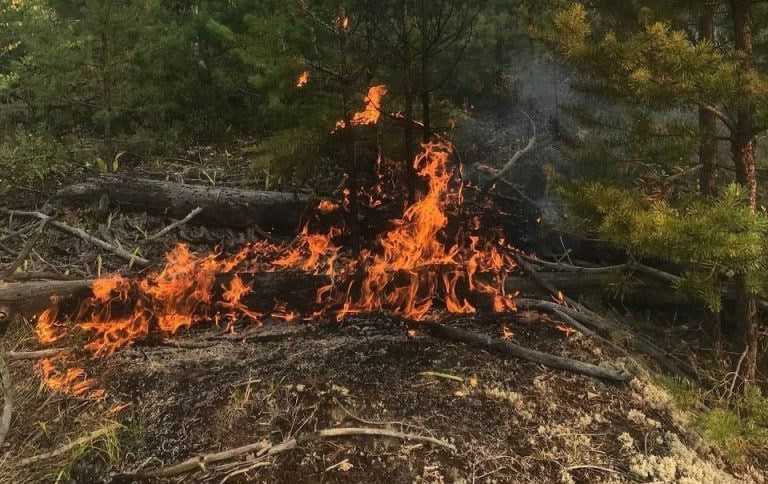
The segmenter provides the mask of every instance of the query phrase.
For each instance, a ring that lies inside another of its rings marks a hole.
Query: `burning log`
[[[0,309],[5,308],[6,319],[13,313],[33,315],[46,308],[50,303],[51,296],[59,296],[65,299],[75,299],[84,297],[94,281],[86,278],[85,280],[49,280],[0,283]],[[240,274],[245,282],[253,282],[255,293],[246,297],[247,301],[256,301],[274,297],[281,299],[288,293],[292,302],[313,301],[315,294],[311,291],[328,284],[329,280],[326,276],[320,276],[299,272],[268,272],[259,274],[244,273]],[[538,273],[543,280],[569,294],[577,294],[596,290],[621,281],[622,276],[621,272],[611,271],[599,273],[566,272],[554,273]],[[536,294],[542,292],[540,285],[527,276],[519,275],[512,275],[506,277],[505,284],[508,293]],[[637,289],[646,298],[653,302],[657,297],[667,301],[675,294],[661,287],[649,287]],[[217,274],[218,285],[223,285],[229,282],[234,274]],[[683,302],[679,297],[675,301]]]
[[[295,233],[300,218],[310,198],[306,195],[293,193],[246,190],[227,187],[179,184],[174,182],[114,175],[103,175],[62,189],[54,195],[53,202],[65,204],[88,204],[106,195],[110,201],[125,210],[140,211],[181,219],[198,208],[202,210],[193,221],[204,225],[244,228],[256,225],[265,230],[289,234]]]
[[[252,292],[244,296],[242,302],[253,310],[270,310],[276,300],[290,300],[292,307],[299,309],[308,309],[314,300],[317,289],[331,282],[327,277],[295,272],[266,272],[264,273],[223,273],[216,276],[215,286],[219,292],[236,277],[253,288]],[[0,319],[0,324],[9,321],[14,314],[35,315],[51,305],[51,297],[57,297],[65,301],[77,302],[88,296],[94,281],[89,279],[66,281],[33,281],[14,283],[0,283],[0,309],[5,314]]]

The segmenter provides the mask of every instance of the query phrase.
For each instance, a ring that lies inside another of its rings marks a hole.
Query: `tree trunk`
[[[746,92],[737,110],[736,128],[732,134],[732,151],[736,172],[737,181],[746,188],[750,207],[754,213],[757,208],[757,181],[754,145],[754,107]],[[740,328],[742,349],[746,354],[740,371],[745,387],[754,382],[756,378],[758,337],[755,300],[750,293],[745,276],[740,276],[738,283],[740,293],[737,299],[736,315]],[[734,33],[735,47],[742,66],[741,74],[743,79],[748,79],[753,67],[752,24],[752,0],[731,0],[732,13],[734,22]]]
[[[701,108],[699,109],[700,142],[699,161],[702,166],[700,174],[700,189],[702,196],[709,198],[716,195],[715,170],[715,164],[717,155],[716,122],[716,118],[714,114],[708,110]],[[703,42],[714,42],[714,6],[708,2],[705,2],[700,20],[700,40]]]
[[[106,195],[110,201],[125,210],[141,211],[181,219],[198,207],[204,210],[191,222],[212,226],[242,228],[257,225],[264,230],[295,235],[302,214],[310,199],[306,195],[278,192],[256,191],[201,185],[186,185],[172,182],[115,175],[105,175],[63,188],[53,196],[52,203],[68,204],[91,204]]]
[[[409,204],[413,204],[416,200],[416,189],[417,175],[414,166],[414,125],[413,121],[414,101],[414,96],[410,84],[405,95],[405,120],[404,133],[405,155],[405,169],[406,183],[408,190],[408,198]]]
[[[430,82],[431,84],[430,68],[428,58],[428,52],[422,52],[421,79],[421,98],[423,122],[423,142],[426,143],[430,141],[432,135],[431,124],[431,105]]]

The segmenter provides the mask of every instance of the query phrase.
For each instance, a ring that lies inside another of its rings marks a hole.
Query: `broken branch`
[[[373,436],[388,437],[403,440],[425,442],[444,448],[452,452],[456,452],[456,447],[448,442],[427,436],[399,432],[385,429],[369,428],[353,428],[323,429],[315,433],[293,438],[276,445],[270,445],[265,442],[259,442],[221,452],[193,457],[181,463],[161,468],[151,472],[135,474],[132,476],[144,478],[170,477],[205,468],[206,465],[231,459],[254,452],[260,458],[271,457],[297,448],[301,443],[313,440],[350,436]]]
[[[148,240],[152,241],[162,237],[170,232],[183,225],[189,222],[203,211],[203,208],[197,207],[189,213],[186,217],[171,224],[161,230],[154,235],[148,238]]]
[[[5,212],[16,216],[31,217],[37,218],[43,221],[48,221],[49,224],[62,232],[78,237],[91,244],[113,253],[124,259],[142,266],[147,266],[152,265],[150,261],[146,259],[115,246],[105,241],[92,236],[82,229],[65,224],[54,220],[49,216],[40,212],[36,212],[9,210],[5,210]]]
[[[622,383],[631,379],[631,375],[624,371],[600,367],[595,365],[534,350],[512,343],[492,338],[486,335],[475,333],[458,328],[432,322],[420,322],[415,327],[424,331],[434,337],[448,341],[459,342],[491,351],[515,357],[543,365],[548,367],[585,375],[604,380]]]
[[[19,461],[16,466],[23,467],[42,461],[54,458],[65,454],[70,451],[93,441],[116,430],[117,425],[109,425],[71,442],[50,452],[36,455]]]
[[[13,411],[13,404],[14,396],[10,372],[5,359],[1,354],[0,357],[0,379],[2,382],[4,403],[3,408],[2,418],[0,418],[0,446],[1,448],[10,429],[11,420]]]

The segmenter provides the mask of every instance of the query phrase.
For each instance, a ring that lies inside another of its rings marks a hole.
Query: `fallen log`
[[[6,308],[6,313],[12,312],[30,315],[38,312],[49,305],[51,296],[59,296],[66,299],[83,297],[90,288],[93,280],[82,279],[80,280],[49,280],[10,282],[0,283],[0,308]],[[301,272],[267,272],[265,273],[239,273],[243,281],[253,285],[260,301],[254,301],[263,305],[265,299],[274,302],[271,298],[285,300],[286,294],[290,294],[290,301],[313,301],[315,295],[313,291],[330,282],[327,277],[308,274]],[[601,274],[597,277],[578,273],[542,273],[543,277],[569,293],[577,293],[587,290],[593,290],[617,280],[618,275],[609,273]],[[540,292],[539,286],[528,277],[514,275],[508,277],[505,284],[508,291],[526,293]],[[216,286],[224,285],[229,282],[234,274],[219,274]]]
[[[174,182],[116,175],[104,175],[60,189],[52,199],[51,203],[64,205],[90,204],[105,196],[114,204],[125,210],[146,212],[178,219],[183,218],[199,207],[202,211],[194,218],[194,222],[209,226],[219,226],[244,229],[255,225],[267,231],[273,231],[284,234],[294,234],[310,197],[303,194],[248,190],[226,187],[182,184]]]
[[[236,276],[253,287],[253,292],[243,297],[242,303],[255,310],[270,310],[276,300],[283,301],[288,298],[295,309],[309,309],[314,300],[317,290],[331,281],[326,277],[297,272],[264,272],[260,273],[224,273],[218,275],[215,285],[218,292]],[[0,312],[4,312],[6,316],[0,315],[0,325],[14,314],[35,315],[50,305],[52,296],[73,300],[78,300],[87,296],[93,282],[90,278],[70,281],[35,281],[0,283]]]
[[[483,349],[541,364],[548,367],[585,375],[603,380],[621,383],[628,381],[632,378],[630,374],[622,370],[600,367],[595,365],[534,350],[509,342],[492,338],[487,335],[472,332],[454,327],[432,322],[421,322],[413,327],[424,331],[431,336],[449,341],[462,343]]]

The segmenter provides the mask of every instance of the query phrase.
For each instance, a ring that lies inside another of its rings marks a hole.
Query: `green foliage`
[[[691,415],[694,426],[708,442],[718,447],[725,452],[733,459],[743,459],[753,450],[760,450],[768,447],[768,400],[757,386],[751,386],[744,395],[732,395],[730,400],[718,400],[708,401],[710,393],[684,379],[669,377],[661,377],[660,382],[669,392],[678,408]]]
[[[764,295],[768,286],[764,272],[768,264],[768,217],[764,214],[752,214],[744,199],[742,191],[738,185],[729,185],[718,198],[711,200],[698,199],[684,200],[675,206],[667,200],[649,201],[636,192],[598,183],[581,184],[564,185],[561,191],[577,220],[589,227],[599,236],[624,248],[637,257],[663,258],[691,268],[678,288],[702,299],[713,311],[720,308],[721,282],[736,275],[746,275],[754,293]]]
[[[32,132],[19,130],[13,133],[8,134],[0,144],[0,195],[13,188],[23,187],[28,188],[40,185],[52,176],[65,176],[85,167],[74,162],[68,146],[60,141],[45,134],[36,134]]]
[[[701,413],[696,420],[697,424],[705,438],[729,453],[732,458],[744,458],[749,449],[764,449],[768,444],[768,400],[756,386],[752,386],[745,395],[736,400],[734,405],[730,408],[717,408]]]

